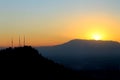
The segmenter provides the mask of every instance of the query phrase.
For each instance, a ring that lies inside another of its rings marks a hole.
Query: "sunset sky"
[[[102,41],[103,40],[110,40],[119,41],[120,43],[120,0],[0,0],[0,46],[10,46],[11,44],[11,38],[13,38],[14,44],[16,46],[18,45],[19,35],[21,38],[21,44],[23,41],[24,34],[26,37],[26,44],[34,46],[39,46],[54,45],[63,43],[72,39],[94,39],[94,36],[98,35],[98,37],[100,36]]]

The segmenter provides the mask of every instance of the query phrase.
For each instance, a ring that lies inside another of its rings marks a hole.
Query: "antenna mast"
[[[19,37],[19,48],[21,46],[20,35]]]
[[[26,41],[25,36],[24,34],[24,42],[23,42],[25,47],[26,44],[24,43],[26,42],[25,39]]]
[[[13,48],[14,47],[13,44],[13,38],[11,38],[11,47]]]

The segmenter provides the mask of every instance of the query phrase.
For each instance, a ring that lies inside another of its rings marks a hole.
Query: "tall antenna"
[[[13,38],[11,38],[11,47],[13,48],[14,47],[13,42]]]
[[[23,42],[25,47],[26,43],[25,45],[26,42],[25,39],[26,41],[25,36],[24,34],[24,42]]]
[[[21,42],[20,37],[19,35],[19,48],[21,46]]]

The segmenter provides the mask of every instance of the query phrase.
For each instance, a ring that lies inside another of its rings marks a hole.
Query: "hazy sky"
[[[62,43],[71,39],[77,38],[82,39],[92,39],[91,35],[97,34],[101,35],[102,39],[105,40],[111,40],[120,41],[120,0],[0,0],[0,46],[9,46],[11,40],[12,36],[14,40],[14,45],[18,45],[18,40],[19,34],[21,37],[21,43],[23,40],[22,41],[24,34],[26,37],[26,43],[34,46],[37,45],[52,45]]]

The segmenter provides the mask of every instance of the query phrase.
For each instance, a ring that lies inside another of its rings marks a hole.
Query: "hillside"
[[[43,53],[42,55],[59,63],[63,64],[68,67],[78,70],[104,70],[109,69],[107,70],[115,69],[119,70],[120,66],[119,67],[120,63],[120,43],[113,41],[100,41],[90,40],[86,40],[74,39],[76,40],[72,40],[63,44],[50,47],[39,47],[35,48],[37,49]]]
[[[62,65],[52,62],[54,61],[49,60],[38,53],[38,51],[33,48],[29,46],[25,46],[27,47],[23,47],[9,48],[5,49],[0,51],[0,73],[5,76],[10,78],[10,77],[14,78],[17,77],[17,79],[26,77],[27,79],[31,79],[31,78],[35,79],[36,78],[42,80],[40,79],[45,80],[47,79],[48,80],[69,79],[77,78],[76,73],[76,72],[66,68]]]
[[[88,79],[97,80],[101,80],[110,79],[108,80],[120,79],[119,75],[120,73],[119,71],[115,69],[116,70],[79,70],[72,70],[63,66],[63,65],[53,62],[53,61],[46,58],[41,55],[41,53],[37,53],[39,52],[33,48],[29,46],[24,46],[26,47],[22,47],[10,48],[4,49],[0,51],[0,73],[1,73],[0,77],[6,79],[31,79],[36,80],[34,79],[47,80],[90,80]]]

